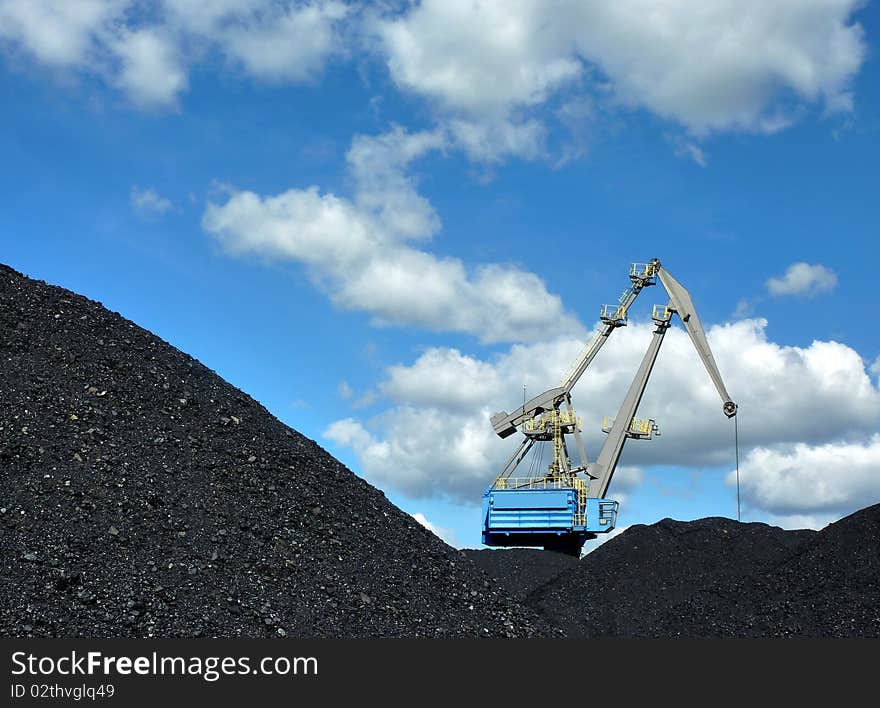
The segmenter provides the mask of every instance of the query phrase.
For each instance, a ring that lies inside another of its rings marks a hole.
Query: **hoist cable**
[[[737,520],[741,522],[740,505],[740,486],[739,463],[738,425],[738,410],[736,415],[734,416],[735,430],[735,448],[736,470],[737,501]]]

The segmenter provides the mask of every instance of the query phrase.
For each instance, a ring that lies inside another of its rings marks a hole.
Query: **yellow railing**
[[[600,320],[604,322],[615,321],[625,321],[627,318],[627,308],[623,305],[614,305],[604,304],[600,311]]]
[[[572,485],[570,481],[559,479],[537,478],[510,477],[496,480],[494,488],[499,489],[554,489],[571,488]]]
[[[659,322],[663,321],[667,321],[671,318],[672,310],[668,305],[653,305],[652,319]]]
[[[654,429],[655,421],[650,419],[642,419],[632,418],[628,431],[636,434],[647,435],[651,433]],[[615,418],[608,416],[604,416],[602,423],[602,429],[607,432],[614,426]]]
[[[580,431],[581,427],[581,419],[572,411],[565,410],[552,412],[532,418],[525,419],[523,431],[529,433],[545,431],[550,431],[557,422],[562,426],[571,426],[576,425]]]
[[[655,263],[632,263],[630,267],[630,277],[641,278],[648,278],[653,277],[656,273],[657,269]]]

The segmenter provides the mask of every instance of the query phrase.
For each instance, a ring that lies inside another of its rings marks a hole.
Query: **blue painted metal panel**
[[[565,489],[537,490],[526,489],[520,490],[510,489],[512,490],[492,490],[491,495],[492,505],[495,510],[506,509],[573,509],[573,491]]]
[[[602,533],[607,532],[613,529],[616,523],[618,507],[618,502],[600,498],[588,498],[586,501],[586,519],[585,530],[595,533]]]
[[[571,539],[581,544],[587,538],[594,538],[596,533],[604,533],[613,529],[616,522],[618,503],[612,500],[591,498],[586,500],[584,525],[574,525],[576,506],[576,491],[572,488],[541,490],[537,489],[503,490],[488,488],[483,495],[483,542],[489,545],[502,546],[506,545],[545,546],[553,539]]]
[[[572,513],[563,510],[555,511],[529,510],[513,510],[507,511],[490,511],[488,526],[490,530],[531,529],[572,529]]]

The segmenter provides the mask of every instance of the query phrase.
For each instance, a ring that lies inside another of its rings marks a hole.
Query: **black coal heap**
[[[0,555],[0,635],[47,637],[212,637],[531,636],[550,632],[539,618],[495,588],[464,556],[450,548],[314,443],[278,421],[259,404],[195,360],[98,303],[26,277],[3,265],[0,269]]]
[[[504,591],[518,600],[523,600],[535,590],[578,564],[577,558],[566,554],[535,549],[524,549],[514,548],[505,550],[473,549],[465,549],[464,553],[475,565],[497,581]]]

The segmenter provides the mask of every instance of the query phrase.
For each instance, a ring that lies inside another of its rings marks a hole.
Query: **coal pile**
[[[496,581],[509,596],[522,601],[539,587],[553,580],[563,572],[572,568],[578,564],[578,560],[570,555],[548,551],[515,548],[500,550],[487,550],[466,549],[462,552],[479,568]]]
[[[767,573],[755,573],[736,582],[716,587],[698,594],[682,605],[657,629],[658,633],[671,634],[684,623],[690,636],[717,637],[880,637],[880,504],[861,510],[825,528]]]
[[[648,637],[699,636],[703,633],[691,624],[692,619],[682,608],[699,593],[720,587],[731,587],[745,578],[759,575],[773,568],[813,539],[815,531],[787,531],[760,523],[741,523],[723,518],[707,518],[689,522],[665,519],[655,524],[633,526],[587,555],[574,567],[533,592],[527,602],[572,637]]]
[[[0,596],[0,635],[24,637],[224,637],[535,636],[550,632],[542,621],[498,589],[460,553],[450,548],[314,443],[275,419],[259,404],[184,353],[95,302],[0,267]]]

